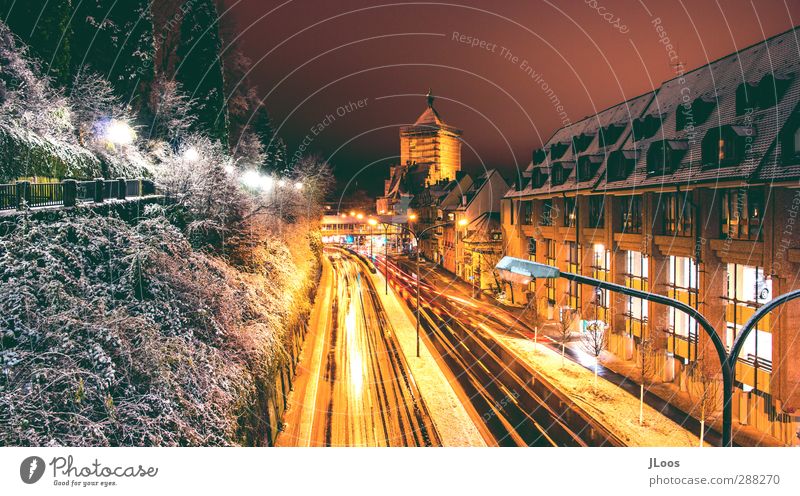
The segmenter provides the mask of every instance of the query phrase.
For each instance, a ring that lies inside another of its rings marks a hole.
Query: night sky
[[[464,131],[463,168],[471,173],[496,167],[509,177],[528,164],[531,150],[547,140],[566,118],[573,121],[650,90],[674,75],[675,68],[654,24],[659,24],[679,53],[680,60],[690,69],[793,27],[800,18],[800,2],[766,1],[579,0],[561,1],[511,0],[444,2],[420,2],[297,0],[292,1],[224,0],[229,8],[220,15],[235,17],[246,55],[253,60],[252,80],[257,84],[276,127],[289,145],[290,155],[299,147],[327,158],[333,165],[342,190],[351,191],[356,185],[380,195],[389,164],[399,162],[398,127],[413,122],[424,109],[428,87],[437,97],[436,106],[444,121]],[[557,112],[551,95],[560,99],[564,114]]]

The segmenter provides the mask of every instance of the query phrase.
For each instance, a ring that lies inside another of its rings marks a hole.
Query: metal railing
[[[63,204],[64,196],[64,188],[63,183],[28,183],[29,193],[26,199],[29,206],[51,206]]]
[[[17,208],[16,185],[14,184],[2,184],[0,187],[0,210],[15,209]]]
[[[44,183],[37,183],[26,181],[20,181],[9,184],[0,184],[0,210],[10,210],[28,208],[61,206],[70,207],[80,203],[100,203],[110,199],[123,200],[127,198],[151,196],[157,194],[155,185],[152,180],[140,179],[131,180],[120,178],[118,179],[97,179],[90,181],[65,180],[60,182]]]

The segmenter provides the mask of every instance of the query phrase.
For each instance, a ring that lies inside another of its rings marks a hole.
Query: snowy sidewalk
[[[623,440],[628,446],[687,447],[699,446],[699,438],[648,405],[644,404],[644,425],[639,425],[639,400],[603,378],[597,378],[597,392],[593,391],[593,373],[581,365],[568,359],[564,360],[563,369],[561,355],[541,343],[537,345],[531,340],[503,334],[489,329],[487,325],[486,329],[502,344],[525,362],[529,364],[559,390],[563,392],[587,413]]]
[[[383,275],[379,272],[372,275],[373,282],[402,351],[411,370],[415,382],[438,433],[443,445],[448,447],[461,446],[486,446],[485,441],[446,377],[423,341],[421,344],[420,357],[416,358],[416,326],[392,288],[387,296],[384,291],[385,281]]]

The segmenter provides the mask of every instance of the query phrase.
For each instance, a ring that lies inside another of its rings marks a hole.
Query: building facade
[[[729,348],[744,323],[757,309],[778,295],[800,288],[800,229],[795,226],[800,200],[800,68],[796,28],[662,83],[661,87],[558,130],[540,149],[534,151],[523,183],[506,193],[500,213],[506,254],[552,265],[559,269],[669,296],[695,307],[709,320]],[[554,320],[562,307],[571,307],[587,320],[602,319],[610,328],[608,351],[624,360],[638,361],[644,348],[655,379],[694,399],[699,396],[707,364],[718,362],[709,342],[692,319],[667,307],[554,278],[512,288],[518,301],[530,301],[544,318]],[[748,338],[736,366],[735,425],[746,425],[787,445],[797,445],[800,398],[800,304],[790,302],[768,316]]]

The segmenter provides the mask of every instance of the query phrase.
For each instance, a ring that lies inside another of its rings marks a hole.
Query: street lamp
[[[385,272],[384,276],[385,280],[385,295],[388,295],[388,279],[389,275],[388,268],[388,228],[385,223],[381,222],[384,228],[384,235],[385,257],[384,263],[385,265]],[[378,224],[377,220],[373,218],[369,218],[368,223],[370,226],[370,257],[371,259],[373,254],[372,243],[372,228]]]
[[[184,150],[183,155],[184,159],[190,162],[195,162],[199,160],[200,156],[199,152],[195,146],[191,146]]]
[[[106,140],[112,144],[119,145],[129,145],[134,141],[136,134],[135,132],[127,122],[121,120],[113,119],[105,124],[104,132],[103,133]]]
[[[416,294],[415,312],[416,320],[416,356],[420,357],[420,267],[419,263],[420,255],[419,250],[421,237],[427,232],[433,229],[453,224],[453,222],[447,222],[433,225],[419,231],[412,230],[411,228],[399,223],[394,223],[388,222],[384,224],[391,224],[409,233],[415,240],[417,247],[416,258],[415,256]],[[460,226],[465,226],[470,222],[465,218],[456,223]],[[413,221],[417,219],[417,214],[411,213],[408,217],[409,221]],[[388,255],[387,257],[387,272],[388,270]]]
[[[733,377],[732,364],[726,351],[725,346],[720,337],[707,319],[695,309],[684,303],[668,297],[631,288],[585,276],[566,272],[560,272],[558,268],[539,263],[512,257],[505,257],[497,264],[496,268],[502,277],[510,282],[519,281],[523,278],[563,278],[567,280],[662,304],[672,307],[683,312],[693,318],[703,329],[709,337],[714,347],[720,361],[724,387],[723,405],[722,446],[730,446],[732,442],[732,409]],[[757,320],[751,323],[762,310],[759,319],[768,311],[783,302],[800,296],[800,291],[795,295],[791,293],[783,295],[784,299],[771,306],[767,305],[754,314],[743,330],[749,331],[754,326]],[[739,337],[744,337],[744,331]]]

